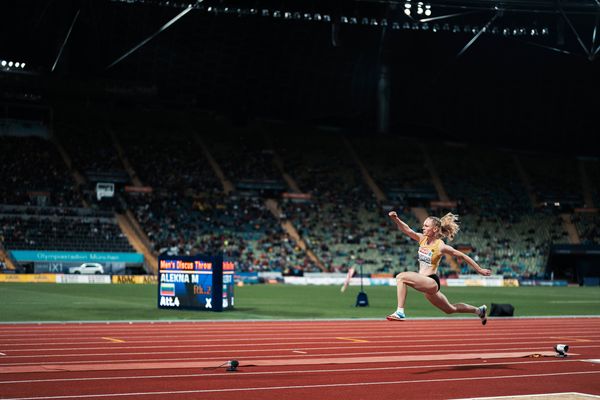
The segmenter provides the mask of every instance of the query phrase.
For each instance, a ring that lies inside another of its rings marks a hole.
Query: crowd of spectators
[[[49,250],[107,252],[133,252],[133,249],[113,218],[81,217],[63,217],[39,215],[26,215],[0,214],[0,234],[4,245],[7,249],[30,250]]]
[[[397,269],[397,261],[404,258],[405,251],[404,238],[398,238],[386,216],[387,212],[385,207],[377,202],[372,192],[365,183],[355,162],[348,154],[342,136],[334,133],[325,134],[313,132],[311,136],[301,138],[294,136],[273,136],[274,151],[284,160],[283,165],[285,171],[294,178],[297,185],[304,193],[310,195],[310,201],[305,201],[288,199],[282,202],[282,207],[285,217],[293,223],[309,246],[330,270],[338,272],[346,272],[349,268],[362,266],[365,273],[392,272]]]
[[[559,204],[563,207],[567,207],[571,209],[585,206],[582,194],[584,192],[581,183],[581,176],[578,167],[578,163],[575,157],[567,157],[563,155],[550,153],[523,153],[518,156],[528,176],[537,202],[543,204]]]
[[[306,254],[288,236],[283,230],[276,217],[266,208],[262,199],[233,196],[226,196],[218,192],[198,194],[192,197],[175,197],[166,192],[129,196],[127,200],[148,237],[155,253],[177,255],[210,254],[221,252],[226,257],[237,261],[239,270],[247,272],[262,271],[270,271],[289,272],[293,270],[316,270],[314,263],[310,261]]]
[[[588,186],[584,188],[590,192],[592,204],[586,204],[586,207],[594,208],[592,207],[600,208],[600,185],[597,183],[600,182],[600,162],[597,160],[592,159],[588,160],[582,160],[581,164],[584,169],[586,173],[587,181]]]
[[[101,122],[89,121],[69,121],[69,123],[57,123],[55,127],[54,132],[58,140],[62,145],[72,161],[75,167],[88,179],[95,174],[102,175],[117,175],[125,173],[124,169],[117,152],[113,144],[108,127]]]
[[[416,269],[415,245],[386,218],[392,208],[417,232],[421,226],[409,203],[392,193],[437,194],[432,176],[437,176],[455,206],[451,210],[461,216],[461,231],[453,244],[496,273],[509,277],[534,276],[543,270],[552,244],[569,243],[561,218],[549,208],[538,208],[540,199],[563,201],[583,207],[575,160],[454,144],[427,144],[404,138],[343,136],[334,132],[312,131],[288,135],[272,130],[248,134],[241,128],[214,126],[197,138],[192,130],[151,123],[137,125],[122,123],[111,126],[133,170],[152,193],[117,192],[120,210],[131,209],[156,254],[186,255],[221,252],[238,263],[239,271],[279,271],[288,275],[320,270],[317,260],[329,271],[345,272],[352,267],[362,267],[365,273],[392,273]],[[133,251],[111,213],[87,214],[72,174],[52,142],[41,138],[0,138],[4,160],[0,173],[5,188],[0,195],[0,220],[4,245],[8,249],[38,249],[108,251]],[[59,138],[78,171],[124,170],[123,163],[106,128],[91,128],[85,133],[62,125]],[[277,197],[282,214],[276,215],[264,204],[266,199],[255,191],[242,189],[242,182],[253,182],[257,185],[278,181],[289,193],[299,187],[302,197]],[[571,219],[583,243],[600,243],[597,214],[575,214]],[[202,151],[203,144],[236,190],[225,195],[222,183]],[[311,258],[281,225],[289,220],[318,260]],[[443,276],[467,272],[468,267],[443,259],[439,272]],[[362,175],[365,170],[388,199],[378,200]],[[598,161],[588,161],[590,182],[598,173]],[[349,144],[365,169],[361,170],[345,144]],[[427,209],[428,214],[442,216],[446,209]]]
[[[520,276],[529,276],[543,271],[551,246],[558,243],[569,243],[561,218],[548,208],[540,207],[534,201],[541,192],[539,180],[535,186],[530,184],[532,193],[528,193],[527,183],[518,169],[522,168],[529,181],[536,180],[537,172],[544,164],[536,155],[537,163],[535,169],[530,169],[530,155],[482,147],[451,144],[441,144],[428,147],[435,168],[450,198],[458,202],[454,212],[458,212],[462,220],[461,231],[457,237],[457,244],[462,244],[470,250],[471,254],[495,273],[513,278]],[[466,272],[467,266],[462,264],[460,272]],[[558,178],[553,178],[554,186]],[[563,160],[563,164],[568,164],[567,160]]]
[[[281,174],[274,161],[274,154],[259,132],[248,133],[245,129],[232,126],[222,127],[217,126],[214,131],[204,137],[204,141],[212,155],[217,161],[229,180],[237,186],[244,182],[254,183],[269,182],[282,182]]]
[[[38,137],[20,137],[0,136],[0,145],[2,161],[0,165],[0,182],[2,182],[2,190],[0,190],[0,204],[38,205],[64,207],[82,207],[82,198],[70,173],[54,145],[46,139]]]
[[[371,176],[377,184],[389,198],[397,198],[406,202],[409,197],[428,199],[433,196],[437,197],[430,173],[427,168],[423,146],[416,139],[385,136],[375,140],[368,136],[351,136],[349,140],[363,164],[367,167]]]
[[[580,238],[581,243],[585,245],[600,245],[600,217],[598,214],[586,213],[579,213],[571,216],[571,220],[576,227]]]
[[[155,123],[155,121],[149,121],[143,124],[116,124],[113,128],[126,156],[143,185],[168,190],[174,196],[178,196],[188,189],[195,191],[213,190],[221,187],[219,182],[194,137],[182,128],[178,128],[176,124]]]

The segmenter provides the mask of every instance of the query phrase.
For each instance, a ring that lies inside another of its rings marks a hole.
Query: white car
[[[104,270],[102,265],[97,263],[85,263],[78,266],[80,267],[75,267],[69,268],[69,273],[74,274],[104,274]]]

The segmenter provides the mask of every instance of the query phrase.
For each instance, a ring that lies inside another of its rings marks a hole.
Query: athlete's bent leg
[[[415,272],[403,272],[396,275],[397,289],[398,308],[403,308],[405,303],[407,291],[406,286],[409,286],[424,293],[434,293],[437,289],[437,283],[431,278]]]
[[[432,294],[430,293],[425,293],[425,296],[429,302],[447,314],[460,313],[473,313],[479,315],[479,309],[471,305],[463,303],[459,303],[451,304],[448,300],[444,294],[438,291],[438,292]]]
[[[400,321],[405,320],[404,307],[407,291],[407,286],[411,286],[417,290],[426,293],[433,293],[437,291],[438,287],[436,281],[429,277],[413,272],[402,272],[396,276],[397,286],[397,295],[398,307],[396,311],[386,317],[387,320],[392,321]]]

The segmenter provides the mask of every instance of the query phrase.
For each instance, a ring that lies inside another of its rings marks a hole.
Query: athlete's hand
[[[490,276],[492,272],[490,269],[482,269],[479,273],[484,276]]]
[[[388,214],[389,217],[392,218],[397,218],[397,213],[394,211],[390,211]]]

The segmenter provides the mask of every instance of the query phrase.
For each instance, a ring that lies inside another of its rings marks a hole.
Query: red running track
[[[5,399],[209,399],[376,399],[447,399],[574,392],[600,396],[600,318],[491,319],[484,328],[477,319],[450,319],[393,322],[365,320],[238,322],[16,324],[2,325],[0,332],[0,398]],[[570,345],[568,358],[556,358],[552,347],[559,342]],[[240,362],[237,371],[227,372],[225,364],[229,359]]]

